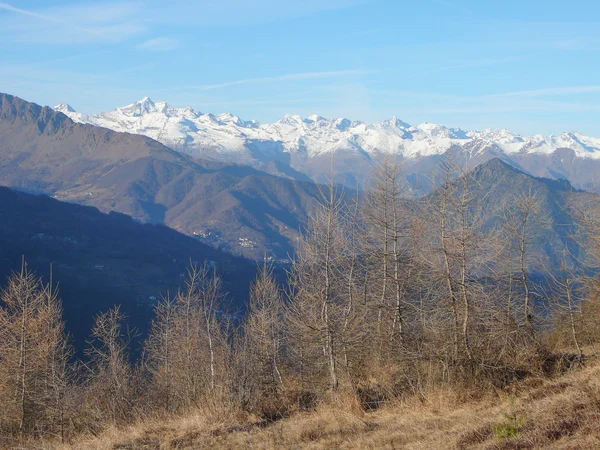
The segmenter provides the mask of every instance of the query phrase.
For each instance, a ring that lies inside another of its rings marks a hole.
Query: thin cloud
[[[461,62],[461,63],[437,67],[432,68],[406,75],[406,77],[419,77],[425,75],[434,74],[446,71],[465,69],[483,67],[488,67],[515,62],[527,59],[539,54],[537,53],[528,54],[508,57],[504,58],[488,59],[483,59]]]
[[[600,85],[591,85],[587,86],[576,86],[562,87],[528,90],[508,92],[496,94],[490,94],[482,97],[492,98],[499,97],[533,97],[554,96],[600,92]]]
[[[253,84],[261,84],[274,82],[297,81],[328,78],[370,74],[375,72],[370,70],[341,70],[337,71],[311,72],[288,74],[269,77],[263,77],[243,79],[216,84],[211,84],[190,86],[186,86],[163,89],[166,90],[183,90],[187,89],[204,90],[209,90],[220,89],[238,85]]]
[[[253,0],[207,1],[171,0],[167,2],[159,0],[146,0],[147,7],[141,13],[144,18],[152,23],[157,23],[176,26],[209,27],[221,26],[232,27],[271,23],[294,18],[306,17],[324,12],[350,8],[367,2],[363,0],[314,0],[292,1],[270,0]]]
[[[31,70],[36,69],[43,68],[61,63],[67,62],[83,58],[87,58],[93,56],[109,53],[111,51],[107,49],[108,50],[101,50],[97,51],[74,54],[62,57],[49,60],[44,60],[37,62],[29,64],[15,64],[23,67],[28,68]]]
[[[571,95],[591,93],[600,93],[600,85],[588,85],[586,86],[575,86],[548,88],[507,92],[469,96],[467,95],[455,95],[432,92],[414,91],[408,91],[389,89],[373,89],[372,93],[378,93],[382,95],[400,95],[426,99],[457,101],[484,101],[496,99],[523,98],[554,97],[566,95]]]
[[[581,86],[563,88],[543,89],[495,94],[491,95],[465,96],[428,92],[416,92],[397,90],[372,90],[371,93],[396,108],[402,100],[403,111],[409,113],[429,116],[436,115],[469,115],[517,113],[571,113],[587,113],[600,111],[600,106],[593,102],[559,101],[551,97],[566,94],[600,92],[600,86]]]
[[[180,41],[176,39],[168,37],[159,37],[157,38],[149,39],[137,45],[136,48],[139,50],[158,52],[170,51],[179,48],[181,45]]]
[[[53,17],[18,8],[9,4],[0,1],[0,9],[4,9],[9,11],[34,17],[44,20],[55,21],[53,22],[63,23],[63,21]]]
[[[4,2],[0,2],[0,8],[5,10],[23,15],[36,18],[45,21],[68,26],[74,29],[88,33],[95,33],[95,31],[87,28],[81,27],[77,25],[50,15],[41,14],[36,12],[18,8],[14,6]]]
[[[154,68],[159,66],[161,64],[158,62],[153,62],[151,63],[143,64],[135,66],[128,67],[112,72],[111,75],[116,75],[127,74],[140,71]]]
[[[557,40],[552,43],[552,47],[558,50],[575,51],[589,51],[596,50],[600,49],[600,39],[597,35],[593,37],[575,38],[569,39]]]
[[[579,112],[596,112],[600,111],[600,107],[595,105],[582,104],[565,102],[558,102],[540,101],[536,102],[489,104],[481,104],[461,106],[461,105],[442,107],[438,107],[434,106],[422,109],[420,112],[430,114],[457,114],[470,115],[487,114],[510,113],[544,113],[551,109],[554,112],[568,113]]]
[[[129,1],[122,1],[111,3],[89,3],[73,5],[66,5],[48,8],[40,12],[21,8],[5,2],[0,2],[0,9],[14,14],[0,17],[0,33],[13,40],[17,41],[50,44],[58,43],[79,45],[92,42],[115,43],[139,34],[146,31],[146,27],[139,21],[137,14],[143,4]]]

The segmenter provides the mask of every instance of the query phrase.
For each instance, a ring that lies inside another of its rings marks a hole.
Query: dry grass
[[[106,449],[232,449],[239,448],[262,449],[443,449],[465,448],[486,449],[531,449],[536,448],[579,449],[600,448],[600,361],[591,361],[586,367],[553,380],[533,378],[514,386],[510,392],[500,391],[476,399],[451,392],[440,391],[423,400],[411,399],[389,405],[375,412],[364,413],[353,398],[340,396],[310,413],[298,413],[287,419],[266,425],[246,416],[225,411],[206,411],[180,418],[147,421],[124,429],[109,429],[99,436],[83,438],[68,447],[57,447],[47,444],[45,448]]]

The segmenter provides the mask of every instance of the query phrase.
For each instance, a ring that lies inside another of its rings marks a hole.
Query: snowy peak
[[[567,148],[571,148],[574,146],[578,146],[587,151],[592,153],[596,151],[600,146],[600,139],[590,137],[586,136],[579,132],[575,131],[576,132],[565,133],[561,134],[558,140],[566,145]]]
[[[380,123],[384,126],[392,127],[396,128],[405,129],[411,128],[411,125],[399,119],[395,116],[392,116],[391,118]]]
[[[467,139],[468,137],[466,132],[460,129],[454,128],[448,128],[442,125],[435,124],[431,123],[422,123],[417,126],[416,129],[429,135],[435,138],[450,139]]]
[[[76,111],[68,104],[63,103],[55,106],[53,108],[55,111],[65,113],[65,114],[70,113],[75,113]]]
[[[231,113],[227,112],[228,113],[223,113],[216,116],[217,120],[225,124],[231,124],[235,125],[239,127],[245,127],[246,123],[237,116],[232,115]]]
[[[138,101],[126,106],[122,108],[118,108],[118,110],[122,111],[124,114],[136,117],[139,117],[145,114],[158,112],[156,105],[149,97],[145,97]]]
[[[299,126],[305,123],[301,117],[302,116],[296,115],[286,114],[280,119],[275,123],[280,124],[294,126]]]
[[[506,155],[539,154],[553,154],[558,148],[572,149],[576,157],[600,159],[600,139],[590,137],[577,132],[564,133],[558,136],[522,136],[504,129],[464,130],[426,122],[413,127],[395,116],[380,122],[370,123],[350,120],[346,118],[327,119],[316,114],[303,118],[298,115],[287,114],[273,124],[261,124],[256,121],[246,121],[231,113],[213,114],[201,112],[190,107],[176,108],[164,102],[155,102],[148,97],[144,98],[129,105],[104,113],[89,115],[78,114],[67,104],[57,105],[55,109],[66,114],[75,121],[89,123],[120,131],[145,135],[155,139],[174,149],[182,151],[194,157],[212,157],[225,160],[237,160],[237,155],[244,154],[254,157],[267,159],[278,153],[299,153],[309,158],[338,151],[353,152],[364,155],[395,154],[411,159],[443,154],[451,148],[466,148],[471,155],[476,148],[479,153],[491,148]]]
[[[325,120],[324,118],[316,114],[310,114],[305,120],[306,123],[314,123],[316,122]]]
[[[341,131],[345,131],[351,127],[352,126],[352,122],[348,119],[344,118],[339,118],[334,120],[335,127],[339,130]]]

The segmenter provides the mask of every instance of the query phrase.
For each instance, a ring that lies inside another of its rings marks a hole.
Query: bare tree
[[[494,262],[499,252],[498,238],[494,230],[486,225],[483,207],[486,203],[489,192],[482,188],[472,174],[448,159],[441,167],[441,181],[437,190],[422,202],[421,215],[428,225],[425,234],[427,238],[418,256],[421,266],[419,277],[428,296],[434,302],[428,317],[435,322],[428,327],[438,345],[431,349],[442,361],[450,357],[450,365],[463,364],[471,373],[494,353],[491,349],[489,318],[494,316],[495,307],[491,293],[494,284],[489,285],[485,280],[495,276]],[[445,352],[444,335],[451,343],[451,351]]]
[[[42,327],[44,331],[46,347],[43,351],[47,356],[46,365],[46,374],[44,402],[46,407],[47,432],[60,436],[61,443],[65,441],[68,429],[68,422],[71,417],[71,413],[68,402],[70,393],[75,389],[73,367],[71,362],[74,352],[65,329],[65,324],[62,318],[63,314],[62,303],[58,297],[58,291],[54,288],[51,278],[49,284],[43,287],[43,293],[45,300],[43,307],[43,312],[40,316],[43,321]]]
[[[580,343],[579,331],[581,320],[581,314],[580,299],[584,298],[581,292],[584,287],[580,278],[573,269],[565,264],[565,258],[563,258],[557,275],[552,269],[547,271],[551,278],[552,282],[552,292],[548,296],[552,301],[552,307],[554,308],[555,328],[555,333],[559,331],[560,322],[566,322],[572,342],[577,352],[577,358],[580,363],[583,358],[583,352]]]
[[[380,293],[374,305],[377,310],[377,325],[376,330],[380,359],[385,340],[390,344],[398,340],[401,346],[405,336],[405,303],[406,279],[408,267],[407,253],[404,242],[410,226],[410,213],[406,205],[407,201],[402,175],[402,166],[396,158],[385,157],[375,166],[372,177],[374,183],[366,190],[364,205],[361,212],[366,226],[368,239],[367,249],[375,282]]]
[[[532,191],[531,185],[528,191],[519,194],[509,201],[505,214],[503,227],[508,239],[509,251],[517,257],[517,275],[515,281],[519,283],[522,289],[522,319],[532,337],[535,330],[534,324],[535,310],[535,299],[530,276],[530,266],[533,261],[531,249],[544,228],[550,222],[550,218],[541,216],[541,197],[539,193]]]
[[[341,223],[342,219],[343,197],[337,194],[335,186],[332,181],[322,196],[315,215],[310,219],[308,227],[302,238],[290,275],[290,283],[294,292],[289,317],[291,326],[296,335],[292,343],[298,353],[311,353],[311,359],[306,361],[318,372],[321,365],[327,368],[330,389],[337,390],[339,383],[338,355],[343,347],[340,333],[343,328],[345,307],[347,307],[346,286],[340,273],[346,262],[344,252],[346,240]],[[318,347],[322,352],[319,358]]]
[[[175,360],[174,356],[177,351],[178,342],[175,324],[177,311],[175,302],[168,296],[161,299],[154,309],[155,315],[144,349],[144,362],[152,380],[152,393],[162,407],[168,412],[173,411],[175,407],[173,396],[174,370]]]
[[[179,410],[193,405],[199,408],[201,399],[218,398],[228,387],[230,371],[230,348],[224,328],[223,296],[220,277],[206,265],[199,267],[193,264],[188,271],[188,277],[185,290],[178,292],[174,300],[163,299],[156,308],[157,315],[153,323],[145,348],[145,365],[149,369],[156,392],[161,393],[166,410]]]
[[[283,332],[284,306],[280,289],[275,280],[272,269],[264,264],[250,288],[250,296],[247,316],[243,331],[244,347],[242,360],[244,377],[246,382],[245,403],[250,404],[250,408],[268,414],[277,414],[277,397],[284,384],[282,373]]]
[[[132,370],[129,360],[129,346],[132,334],[122,328],[125,318],[118,305],[105,312],[97,315],[86,351],[90,361],[88,365],[89,370],[88,395],[99,400],[95,408],[98,420],[107,420],[112,423],[120,423],[132,416],[133,399]]]
[[[64,437],[64,395],[68,385],[68,363],[71,352],[64,329],[61,303],[52,285],[45,285],[31,272],[23,260],[20,272],[13,274],[9,279],[7,287],[2,291],[0,309],[0,399],[3,407],[0,413],[0,427],[8,427],[11,433],[15,431],[22,435],[29,433],[59,433]]]
[[[580,278],[585,294],[576,307],[581,310],[579,334],[585,343],[597,343],[600,339],[600,326],[598,325],[600,317],[600,279],[598,275],[600,271],[600,198],[595,195],[589,195],[571,203],[569,212],[578,226],[578,233],[573,237],[585,251],[583,260],[586,270],[586,276]]]
[[[368,358],[366,352],[372,347],[366,344],[370,336],[365,326],[368,322],[370,313],[369,309],[368,292],[371,288],[369,279],[368,246],[366,242],[367,231],[361,219],[361,200],[357,190],[356,197],[347,204],[343,215],[344,241],[347,247],[343,250],[345,262],[340,274],[346,287],[346,293],[345,306],[343,312],[343,325],[340,333],[342,342],[343,362],[347,378],[351,379],[355,376],[353,366],[364,364],[364,360]]]
[[[462,347],[468,359],[473,359],[469,335],[472,304],[469,289],[470,278],[468,273],[471,254],[475,248],[476,226],[473,222],[473,204],[476,199],[470,191],[470,180],[468,174],[463,173],[461,168],[449,161],[442,168],[443,182],[435,194],[427,199],[425,210],[425,214],[431,214],[431,218],[438,223],[432,223],[432,229],[435,233],[439,233],[434,242],[439,242],[439,255],[432,254],[431,259],[426,262],[433,271],[439,273],[446,289],[446,295],[449,301],[452,320],[451,330],[453,359],[458,360],[462,340]],[[456,182],[453,178],[457,172],[461,175]],[[462,317],[462,327],[459,325]]]

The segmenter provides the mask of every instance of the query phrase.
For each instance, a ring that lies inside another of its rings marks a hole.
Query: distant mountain
[[[0,286],[4,286],[8,275],[21,267],[21,255],[25,257],[29,266],[48,281],[51,265],[53,281],[58,283],[68,327],[78,344],[83,344],[88,335],[95,313],[121,303],[123,311],[130,317],[129,323],[143,332],[149,324],[153,306],[160,297],[168,292],[175,294],[184,281],[190,262],[207,263],[216,267],[233,304],[241,311],[247,298],[249,284],[255,273],[255,263],[220,251],[164,226],[139,223],[120,213],[103,214],[98,209],[59,201],[42,195],[33,195],[0,187]]]
[[[415,189],[431,189],[431,184],[426,178],[430,169],[439,159],[452,155],[473,167],[492,158],[499,157],[536,176],[569,179],[575,187],[590,188],[600,173],[600,139],[589,137],[577,132],[565,133],[558,136],[523,136],[504,130],[467,131],[429,123],[412,126],[394,117],[382,122],[368,123],[341,118],[331,120],[315,115],[305,118],[288,114],[273,124],[260,124],[255,120],[247,121],[229,113],[215,115],[198,111],[192,108],[176,108],[164,102],[154,102],[147,97],[127,106],[103,113],[88,115],[77,113],[69,105],[59,105],[55,108],[78,122],[93,124],[119,131],[149,136],[171,148],[196,158],[204,158],[242,163],[282,176],[299,179],[305,176],[322,181],[331,173],[332,161],[337,178],[351,187],[365,183],[369,177],[371,163],[388,154],[397,155],[405,161],[409,181]],[[269,163],[279,163],[278,169],[270,168]]]
[[[6,94],[0,94],[0,184],[30,192],[49,194],[57,199],[95,206],[106,212],[115,210],[145,222],[163,223],[177,230],[229,251],[260,259],[266,254],[284,260],[293,249],[295,240],[313,205],[318,191],[314,183],[273,176],[249,167],[232,164],[193,159],[145,136],[117,132],[92,125],[75,123],[64,114]],[[147,108],[141,104],[131,108],[131,114],[144,114]],[[272,170],[288,170],[272,162]],[[63,105],[62,110],[69,113],[72,108]]]
[[[529,262],[531,268],[535,271],[544,272],[545,268],[557,270],[567,253],[567,263],[574,267],[579,265],[586,250],[571,238],[577,233],[577,225],[569,213],[571,207],[583,203],[597,195],[574,189],[569,181],[534,177],[517,169],[498,158],[494,158],[476,167],[467,174],[469,193],[468,198],[473,198],[472,203],[477,210],[471,212],[483,218],[485,229],[491,230],[501,224],[505,219],[504,212],[512,206],[514,199],[523,194],[535,194],[539,202],[539,211],[530,218],[531,223],[535,223],[534,229],[535,239],[530,244],[530,251],[533,256]],[[437,202],[441,201],[441,190],[436,190],[428,196],[430,201]],[[458,179],[453,183],[457,189],[457,195],[461,195],[462,180]]]

